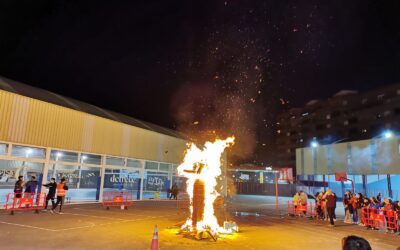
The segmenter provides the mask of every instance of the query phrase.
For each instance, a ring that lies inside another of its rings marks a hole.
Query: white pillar
[[[50,148],[46,148],[45,162],[44,165],[42,172],[42,179],[41,183],[39,183],[41,189],[41,193],[46,193],[46,189],[42,185],[47,183],[47,179],[49,166],[50,156],[51,150]],[[42,202],[46,202],[43,199],[42,195],[40,198],[39,204],[42,205]]]
[[[50,159],[50,154],[51,150],[50,148],[46,148],[46,156],[44,165],[42,173],[43,174],[42,177],[42,183],[39,184],[41,185],[45,184],[47,183],[47,179]]]
[[[140,182],[140,194],[139,199],[142,200],[143,200],[143,191],[144,181],[144,177],[145,169],[144,171],[145,165],[145,164],[144,160],[139,161],[141,162],[140,177],[141,181]]]
[[[105,156],[102,156],[100,172],[100,178],[101,176],[100,183],[99,198],[99,202],[102,202],[104,186],[105,174]]]

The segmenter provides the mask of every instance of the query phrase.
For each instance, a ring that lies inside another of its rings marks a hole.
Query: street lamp
[[[393,137],[393,132],[388,130],[389,131],[385,131],[383,134],[383,135],[385,139],[389,139]]]
[[[57,152],[56,156],[58,157],[56,158],[59,158],[63,156],[64,155],[60,152]]]
[[[318,147],[318,142],[316,141],[312,141],[311,143],[311,147],[314,148]]]

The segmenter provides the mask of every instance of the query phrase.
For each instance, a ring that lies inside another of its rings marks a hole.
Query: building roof
[[[185,139],[184,135],[177,131],[147,122],[125,115],[108,110],[83,102],[70,98],[42,89],[31,86],[0,76],[0,89],[17,94],[32,98],[57,105],[90,114],[112,120],[122,123],[141,128],[166,135]]]
[[[358,94],[358,91],[354,90],[342,90],[340,91],[335,94],[334,93],[334,97],[343,96],[350,95],[354,95]]]

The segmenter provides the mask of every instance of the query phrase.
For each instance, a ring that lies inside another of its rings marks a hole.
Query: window
[[[158,164],[159,163],[155,162],[146,161],[145,165],[145,169],[156,170],[158,170]]]
[[[154,192],[159,192],[160,197],[165,198],[167,197],[167,191],[170,187],[170,181],[168,178],[168,173],[163,173],[155,171],[145,171],[144,178],[143,194],[143,198],[146,199],[153,198],[154,196]]]
[[[78,153],[64,151],[52,150],[50,154],[50,160],[55,161],[72,162],[78,162]]]
[[[400,95],[400,89],[399,89],[396,91],[397,95]]]
[[[391,111],[385,111],[384,114],[384,116],[389,116],[391,113]]]
[[[108,169],[106,168],[104,179],[104,192],[114,191],[118,191],[127,190],[136,191],[140,190],[140,170]],[[138,199],[138,192],[133,192],[133,199]]]
[[[138,160],[128,159],[127,162],[127,166],[130,167],[137,168],[141,168],[141,162]]]
[[[326,127],[327,128],[331,128],[331,124],[327,124]]]
[[[162,171],[169,171],[170,169],[170,164],[164,163],[160,163],[159,166],[159,170]]]
[[[125,159],[123,158],[111,157],[107,157],[106,160],[106,165],[120,166],[124,166],[125,164]]]
[[[343,106],[345,106],[349,103],[347,102],[349,101],[345,100],[342,102]]]
[[[344,125],[348,125],[349,123],[348,119],[347,121],[346,119],[344,122]]]
[[[287,132],[286,135],[289,136],[290,136],[290,132]]]
[[[325,124],[320,124],[316,126],[316,130],[320,130],[325,128]]]
[[[368,98],[363,98],[365,99],[362,99],[361,103],[364,104],[366,104],[368,100],[366,99]]]
[[[327,120],[331,119],[331,115],[329,114],[327,114],[326,117]]]
[[[83,154],[81,156],[81,163],[88,164],[102,165],[101,164],[101,156],[99,155]]]
[[[29,147],[21,146],[14,145],[12,148],[12,156],[20,157],[33,158],[44,159],[45,157],[45,149]]]
[[[35,176],[37,180],[42,173],[44,164],[43,163],[39,163],[24,161],[4,160],[0,160],[0,204],[4,204],[6,201],[6,194],[12,192],[13,192],[14,186],[18,176],[23,176],[24,182],[30,179],[31,176]]]
[[[6,144],[0,144],[0,155],[6,155],[7,153],[8,145]]]

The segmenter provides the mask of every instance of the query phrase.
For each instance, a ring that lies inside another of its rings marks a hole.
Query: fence
[[[236,193],[239,194],[244,194],[271,195],[271,196],[275,195],[275,184],[271,183],[261,183],[241,182],[237,182],[235,183]],[[278,192],[279,196],[289,196],[287,197],[293,196],[296,191],[296,185],[294,184],[278,184]]]
[[[11,193],[7,194],[6,202],[3,209],[11,211],[12,216],[16,210],[35,210],[36,213],[38,213],[40,209],[44,209],[46,201],[46,194],[44,193]]]
[[[317,217],[317,212],[316,207],[314,202],[308,202],[304,204],[298,203],[300,204],[296,204],[292,201],[288,201],[287,204],[287,214],[290,215],[296,216],[300,216],[313,217],[311,218]]]
[[[126,210],[128,206],[132,206],[133,204],[133,193],[131,192],[118,192],[112,191],[110,192],[105,192],[103,193],[103,197],[102,206],[107,208],[108,209],[113,206],[123,206]]]
[[[363,208],[362,209],[362,221],[364,225],[370,228],[381,229],[383,229],[397,231],[397,215],[395,211],[388,210],[388,211],[380,209],[370,208],[365,208],[367,207]]]

